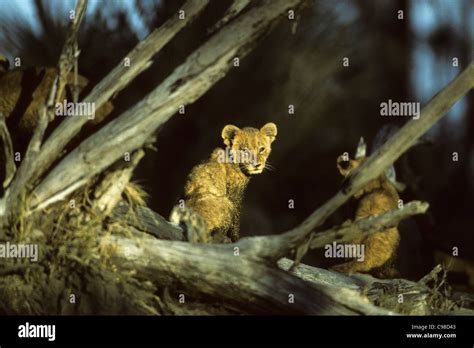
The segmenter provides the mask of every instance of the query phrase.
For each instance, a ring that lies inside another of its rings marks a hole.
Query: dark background
[[[388,100],[418,102],[423,105],[474,59],[474,0],[357,0],[337,1],[321,0],[301,13],[296,31],[292,33],[293,23],[286,19],[244,59],[195,104],[186,107],[185,115],[176,115],[157,132],[156,151],[148,151],[135,176],[150,195],[149,206],[166,217],[180,195],[187,175],[192,167],[209,156],[213,148],[221,145],[220,130],[227,124],[260,127],[270,120],[278,125],[278,133],[269,162],[276,168],[252,179],[244,201],[241,235],[278,234],[294,227],[339,190],[341,179],[335,166],[337,156],[346,151],[352,155],[361,135],[370,143],[381,126],[388,123],[402,127],[408,117],[380,117],[380,103]],[[474,261],[474,93],[470,92],[429,133],[430,144],[413,148],[396,164],[398,179],[409,186],[401,196],[405,202],[415,199],[430,202],[429,214],[403,223],[400,258],[404,276],[417,279],[434,265],[433,250],[438,249],[450,253],[453,246],[458,247],[460,256]],[[178,11],[183,1],[172,0],[104,1],[92,1],[80,33],[80,72],[94,82],[99,81],[148,33]],[[74,7],[73,1],[21,1],[12,2],[0,1],[0,52],[11,58],[21,57],[23,66],[55,66],[63,43],[68,10]],[[196,48],[209,38],[208,30],[221,16],[231,1],[212,0],[203,15],[183,31],[155,57],[155,64],[115,98],[115,116],[136,103],[156,86]],[[327,221],[326,226],[337,224],[351,217],[353,205],[347,204]],[[314,251],[305,262],[325,266]],[[295,105],[295,115],[288,115],[288,104]],[[343,57],[349,57],[349,67],[342,67]],[[295,209],[288,209],[289,199],[295,200]],[[453,279],[467,285],[467,277]],[[459,153],[459,161],[453,162],[453,152]],[[459,60],[459,67],[452,66],[454,56]],[[398,19],[398,10],[403,10],[404,20]]]

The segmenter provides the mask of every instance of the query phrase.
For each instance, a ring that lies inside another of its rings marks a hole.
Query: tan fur
[[[396,276],[397,272],[391,263],[395,258],[399,243],[400,238],[398,229],[394,227],[384,231],[376,232],[366,237],[349,242],[352,244],[364,244],[365,248],[364,261],[360,262],[356,260],[347,262],[333,267],[334,270],[346,273],[352,273],[356,272],[369,273],[381,278],[387,278]],[[356,211],[355,220],[366,218],[372,216],[376,216],[397,208],[399,199],[398,193],[392,183],[383,174],[369,183],[360,191],[353,196],[358,200],[358,206]],[[340,172],[343,176],[347,176],[363,162],[365,158],[354,160],[345,161],[343,156],[340,156],[337,161],[337,165]]]
[[[272,123],[268,123],[260,129],[247,127],[242,129],[232,125],[225,126],[222,132],[222,137],[226,146],[226,150],[219,148],[215,149],[208,160],[193,168],[188,178],[185,188],[186,205],[190,207],[203,218],[211,236],[210,241],[223,243],[235,241],[239,238],[239,226],[241,205],[245,189],[251,176],[262,172],[265,167],[267,159],[271,151],[271,145],[277,134],[277,126]],[[229,161],[222,161],[225,156],[225,152],[247,150],[254,154],[255,161],[249,161],[242,157],[240,163]]]

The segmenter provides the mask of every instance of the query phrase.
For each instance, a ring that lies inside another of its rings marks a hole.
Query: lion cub
[[[221,133],[226,149],[216,148],[208,160],[194,167],[188,177],[185,187],[185,206],[200,216],[205,224],[207,236],[203,236],[193,241],[221,243],[235,242],[239,237],[239,228],[241,205],[245,189],[252,175],[260,174],[266,167],[266,162],[271,150],[271,145],[277,134],[277,126],[273,123],[267,123],[260,129],[246,127],[241,129],[233,125],[226,125]]]
[[[333,266],[332,269],[340,272],[349,273],[361,272],[362,273],[369,273],[380,278],[392,278],[397,276],[398,272],[393,265],[399,244],[400,237],[398,229],[395,226],[384,231],[376,232],[362,238],[350,242],[354,244],[361,244],[365,245],[365,251],[364,260],[360,262],[356,260]],[[353,196],[358,200],[358,204],[355,216],[355,220],[379,215],[398,208],[399,196],[395,187],[387,177],[385,172],[377,178],[367,183],[365,187]],[[348,159],[341,155],[337,160],[337,166],[339,171],[344,177],[348,176],[366,160],[365,156],[353,160]]]

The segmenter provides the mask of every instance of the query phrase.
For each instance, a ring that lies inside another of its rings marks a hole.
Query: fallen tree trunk
[[[426,284],[435,278],[441,270],[439,266],[418,282],[401,279],[383,280],[364,274],[347,275],[302,264],[295,266],[293,261],[286,258],[280,259],[277,264],[285,273],[274,272],[274,268],[247,251],[239,249],[238,244],[230,245],[205,245],[185,243],[165,243],[155,242],[147,237],[143,240],[139,235],[133,242],[119,237],[108,241],[115,249],[118,245],[120,252],[114,257],[117,264],[124,268],[137,270],[143,279],[155,279],[156,283],[182,291],[171,293],[168,302],[176,302],[180,295],[189,294],[193,300],[199,299],[205,301],[207,295],[209,302],[220,301],[221,307],[238,313],[255,314],[319,314],[338,313],[342,307],[350,310],[345,314],[387,314],[400,313],[412,315],[455,314],[472,314],[470,310],[460,307],[459,302],[452,300],[439,291]],[[373,218],[364,219],[319,233],[314,236],[321,235],[321,239],[314,238],[311,247],[321,247],[320,243],[343,242],[368,233],[372,233],[391,226],[413,214],[426,212],[427,203],[409,202],[401,209]],[[172,225],[159,215],[146,208],[140,207],[147,222],[145,229],[138,227],[141,231],[145,231],[161,239],[180,240],[184,239],[181,229]],[[290,295],[296,298],[295,294],[306,302],[301,308],[289,302]],[[260,293],[263,298],[255,298],[255,303],[245,301],[250,298],[246,288],[251,288],[252,293]],[[116,218],[122,218],[129,208],[122,203],[116,213]],[[316,300],[325,306],[313,307],[309,306]],[[272,291],[269,283],[279,287],[280,292]],[[183,305],[175,305],[173,311],[184,310]],[[291,279],[291,274],[302,279],[303,283]],[[201,314],[206,314],[204,307],[200,307]],[[231,289],[238,289],[238,293],[224,288]],[[386,311],[377,312],[379,308]]]
[[[256,262],[251,258],[245,257],[245,252],[239,253],[222,245],[209,245],[159,240],[141,235],[135,239],[113,235],[107,241],[110,247],[118,250],[113,259],[118,266],[138,272],[136,275],[173,289],[182,289],[180,293],[175,291],[170,295],[178,301],[180,295],[188,295],[192,298],[206,296],[209,302],[217,302],[247,314],[278,314],[351,315],[360,314],[372,315],[391,314],[387,310],[373,306],[356,292],[349,289],[320,284],[312,284],[270,265]]]

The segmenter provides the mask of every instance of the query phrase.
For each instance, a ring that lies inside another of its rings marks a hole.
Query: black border
[[[171,317],[109,316],[2,316],[0,320],[0,347],[4,348],[12,344],[56,345],[61,344],[125,344],[129,345],[146,344],[184,344],[191,345],[206,344],[222,345],[235,344],[283,344],[291,346],[298,344],[379,344],[389,344],[430,345],[428,346],[462,344],[470,347],[474,347],[474,316],[419,316],[415,317],[401,316],[384,316],[356,317],[346,316],[272,317],[241,316],[233,317],[193,317],[189,316]],[[46,338],[18,338],[18,326],[27,323],[34,324],[56,324],[56,340],[50,343]],[[456,338],[431,339],[433,338],[411,339],[405,337],[407,333],[427,333],[456,333]],[[452,329],[445,330],[439,329],[422,331],[413,329],[411,325],[450,325]]]

